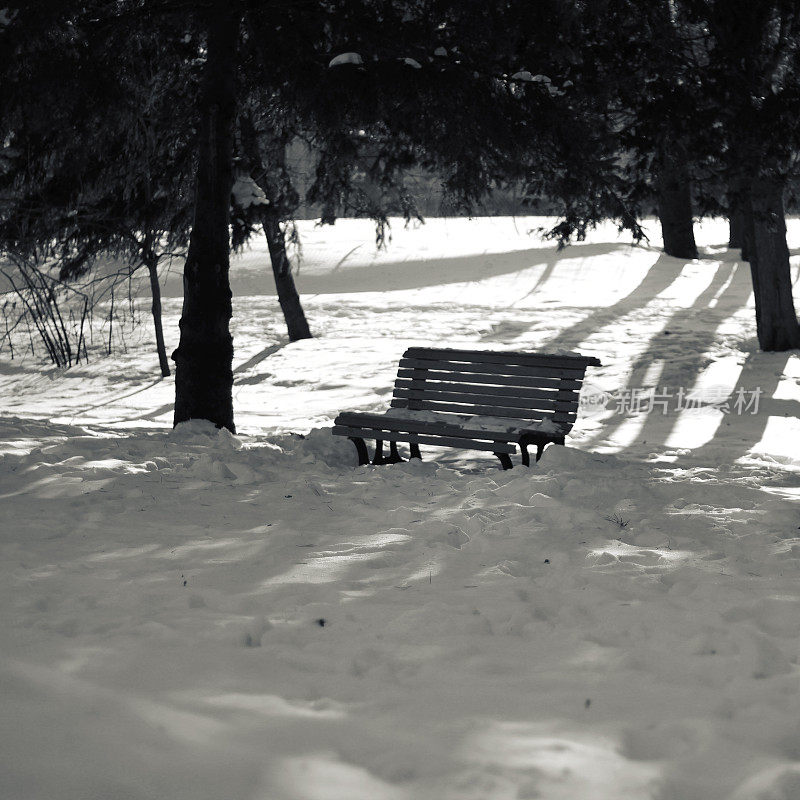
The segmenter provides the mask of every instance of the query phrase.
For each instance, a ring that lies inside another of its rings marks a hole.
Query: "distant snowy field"
[[[800,786],[800,355],[757,352],[749,270],[726,251],[727,225],[714,221],[697,228],[703,258],[689,263],[661,255],[656,225],[649,246],[633,248],[609,226],[562,252],[529,232],[549,219],[440,219],[407,229],[397,222],[388,249],[376,254],[371,223],[345,220],[328,229],[301,222],[303,249],[296,280],[316,339],[288,344],[262,246],[233,262],[236,437],[196,421],[171,431],[172,379],[159,380],[148,320],[124,341],[128,351],[62,372],[29,358],[0,358],[0,797],[12,800],[527,800],[798,800]],[[353,446],[327,432],[338,410],[385,410],[400,355],[411,344],[526,350],[569,349],[600,358],[584,392],[604,402],[586,408],[565,447],[550,447],[537,467],[501,472],[492,455],[427,450],[425,462],[357,468]],[[177,345],[181,276],[165,275],[165,324],[169,351]],[[789,247],[800,248],[800,221],[791,221]]]

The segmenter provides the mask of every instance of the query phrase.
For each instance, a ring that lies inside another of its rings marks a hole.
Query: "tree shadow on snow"
[[[628,294],[610,306],[595,310],[586,317],[560,332],[545,345],[573,351],[582,343],[591,340],[593,334],[634,311],[644,308],[649,303],[659,294],[668,288],[680,275],[688,262],[667,256],[662,253],[652,266],[648,269],[641,282]]]
[[[254,367],[290,344],[288,340],[267,347],[233,369],[234,377]],[[174,408],[174,403],[170,402],[146,413],[122,419],[123,422],[131,422],[143,420],[153,421],[163,415],[171,412]],[[235,385],[249,385],[262,382],[272,376],[268,372],[259,375],[242,378],[235,380]],[[100,405],[106,405],[123,398],[116,398]],[[140,391],[150,387],[143,387]],[[153,386],[160,381],[156,381]]]
[[[731,407],[740,389],[748,398],[755,389],[761,389],[757,411],[753,414],[746,410],[740,416],[733,408],[723,419],[712,437],[703,445],[692,450],[689,456],[695,462],[715,463],[719,456],[720,446],[723,442],[729,463],[749,454],[764,436],[771,417],[789,417],[800,418],[800,403],[796,400],[774,398],[776,391],[793,352],[768,354],[756,352],[748,355],[730,397]],[[769,368],[765,369],[764,359],[770,359]]]
[[[633,442],[621,448],[619,453],[641,451],[642,444],[655,451],[666,446],[681,424],[683,413],[696,413],[691,411],[678,412],[676,396],[680,388],[687,394],[696,387],[703,373],[714,360],[709,354],[718,338],[717,329],[747,305],[753,291],[748,265],[740,261],[726,261],[720,264],[712,281],[689,308],[676,310],[665,322],[664,329],[651,339],[646,350],[633,363],[627,387],[618,387],[623,390],[654,388],[668,404],[666,414],[657,406],[644,415],[644,421]],[[770,354],[751,352],[747,357],[738,377],[727,398],[731,410],[719,422],[713,435],[703,444],[692,449],[685,457],[692,461],[716,465],[723,442],[727,461],[733,462],[748,453],[763,438],[770,416],[800,416],[800,402],[773,398],[792,354]],[[588,448],[602,441],[610,442],[623,426],[638,416],[619,409],[596,434],[585,441]],[[739,392],[749,399],[756,388],[761,390],[757,412],[745,423],[740,416],[750,416],[750,412],[737,413],[734,404]],[[646,385],[648,372],[657,361],[663,361],[663,371]],[[698,317],[703,319],[703,327],[697,328]],[[725,398],[715,398],[715,402],[724,402]]]
[[[531,320],[522,312],[523,319],[519,319],[521,315],[519,309],[509,314],[506,318],[492,324],[490,330],[481,335],[480,342],[487,342],[507,343],[530,332],[536,325],[541,324],[536,320]],[[546,285],[553,275],[555,269],[561,260],[560,253],[556,252],[546,263],[545,267],[541,274],[536,280],[531,289],[511,304],[509,308],[514,309],[517,304],[535,295],[538,290]],[[538,344],[533,344],[531,349],[538,350]]]
[[[473,282],[521,271],[550,262],[557,251],[556,245],[507,252],[487,253],[447,258],[418,259],[395,262],[385,262],[351,268],[344,272],[318,275],[301,273],[297,278],[298,289],[303,294],[317,294],[404,290],[457,283]],[[620,250],[622,245],[613,243],[605,244],[584,244],[571,245],[569,249],[560,251],[559,257],[574,257],[602,255]],[[241,288],[235,294],[242,294]]]

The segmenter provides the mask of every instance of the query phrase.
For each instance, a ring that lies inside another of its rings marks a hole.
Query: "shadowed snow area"
[[[408,231],[397,221],[388,250],[375,254],[370,224],[345,220],[323,230],[301,222],[305,250],[296,280],[316,339],[288,344],[269,280],[265,246],[233,261],[236,437],[198,420],[171,430],[172,379],[159,380],[147,323],[123,352],[61,373],[31,358],[0,356],[0,604],[0,797],[16,800],[146,800],[798,800],[800,790],[800,353],[758,353],[749,268],[724,248],[727,226],[713,221],[697,229],[703,258],[688,262],[666,257],[654,246],[633,248],[607,227],[562,252],[529,233],[547,219],[436,220]],[[353,445],[328,433],[339,410],[386,410],[399,358],[410,345],[581,352],[603,362],[588,372],[582,413],[565,447],[550,446],[537,466],[502,472],[491,454],[423,449],[424,462],[357,467]],[[165,318],[168,351],[177,344],[180,304],[168,276]],[[790,246],[800,246],[800,223],[790,221]]]

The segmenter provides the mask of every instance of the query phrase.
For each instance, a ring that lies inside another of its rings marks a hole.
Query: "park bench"
[[[349,437],[356,447],[360,465],[370,463],[365,438],[376,442],[373,464],[396,463],[403,460],[397,449],[397,442],[409,442],[411,458],[421,458],[419,446],[423,444],[492,452],[498,457],[504,470],[512,467],[511,455],[519,449],[523,465],[530,465],[529,446],[535,446],[537,462],[548,443],[563,444],[577,417],[579,394],[587,366],[601,366],[596,358],[577,355],[556,355],[503,351],[472,351],[455,349],[410,347],[400,361],[390,410],[385,413],[341,412],[334,421],[333,434]],[[389,456],[383,454],[383,442],[390,444]]]

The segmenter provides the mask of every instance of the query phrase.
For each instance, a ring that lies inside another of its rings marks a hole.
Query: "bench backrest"
[[[577,416],[579,393],[587,366],[600,366],[600,362],[592,357],[494,351],[475,351],[413,347],[407,350],[400,362],[391,407],[537,421],[549,419],[560,425],[565,433],[570,430]]]

